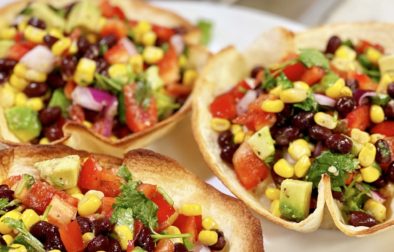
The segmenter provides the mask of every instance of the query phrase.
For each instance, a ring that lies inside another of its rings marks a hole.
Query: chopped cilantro
[[[297,103],[293,105],[293,107],[301,109],[305,111],[315,111],[317,108],[317,103],[311,91],[310,93],[309,91],[307,99],[300,103]]]
[[[123,165],[119,168],[117,175],[122,178],[127,182],[132,180],[132,175],[130,171],[128,170],[127,166]]]
[[[289,80],[283,72],[277,77],[276,81],[277,79],[277,85],[282,87],[282,90],[288,89],[293,87],[293,83]]]
[[[329,63],[328,59],[324,56],[325,55],[316,49],[302,49],[300,54],[299,59],[304,65],[308,67],[317,66],[321,67],[325,69],[329,69]]]
[[[262,89],[266,90],[270,90],[274,88],[276,85],[276,80],[274,76],[272,75],[268,69],[265,69],[264,72],[264,82],[262,84]]]
[[[198,20],[197,25],[200,30],[202,34],[201,39],[201,43],[204,45],[208,45],[210,42],[212,38],[212,34],[213,24],[211,21],[202,19],[200,20]]]
[[[133,230],[134,226],[133,210],[130,208],[115,208],[111,216],[111,219],[110,219],[112,223],[120,225],[124,225],[130,228],[130,230]]]
[[[114,93],[121,92],[124,85],[128,84],[118,80],[112,79],[103,75],[96,73],[95,76],[96,81],[95,83],[96,85],[99,89],[108,90]]]
[[[8,217],[3,220],[4,223],[17,230],[18,231],[20,236],[23,236],[23,240],[37,252],[45,252],[45,250],[43,244],[29,232],[21,220],[16,220]]]
[[[382,106],[386,106],[391,99],[387,94],[378,93],[377,95],[376,93],[376,95],[372,97],[372,103],[376,105]]]

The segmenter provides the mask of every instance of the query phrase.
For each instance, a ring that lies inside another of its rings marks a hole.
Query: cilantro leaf
[[[117,174],[118,176],[123,178],[126,181],[131,181],[132,179],[132,175],[130,171],[128,169],[126,165],[121,165],[119,169]]]
[[[16,199],[15,199],[10,202],[9,202],[7,198],[0,198],[0,215],[4,215],[7,211],[3,210],[6,208],[16,206],[20,204],[20,200]]]
[[[323,53],[316,49],[302,49],[300,54],[299,59],[304,65],[308,67],[317,66],[321,67],[325,69],[329,69],[329,62],[327,58],[325,57]]]
[[[324,93],[327,88],[328,88],[336,82],[339,78],[339,76],[332,72],[328,72],[322,79],[319,84],[316,84],[312,86],[312,88],[313,92],[318,93]]]
[[[149,106],[151,97],[152,95],[152,91],[151,87],[147,81],[146,78],[141,78],[140,80],[136,82],[135,98],[138,104],[143,106],[145,108]]]
[[[29,232],[21,220],[16,220],[8,217],[3,220],[4,223],[17,230],[18,231],[20,236],[23,236],[24,241],[30,246],[37,252],[45,252],[45,250],[43,244]]]
[[[315,111],[317,108],[317,103],[313,95],[312,96],[312,92],[309,92],[308,95],[307,99],[300,103],[297,103],[293,105],[293,107],[301,109],[305,111]]]
[[[357,183],[354,179],[353,181],[349,186],[345,187],[344,193],[343,196],[343,206],[342,210],[346,213],[353,211],[364,211],[363,206],[365,202],[368,198],[367,193],[369,190],[369,188],[366,188],[364,183]],[[359,189],[361,188],[362,190]]]
[[[275,78],[268,69],[265,69],[264,72],[264,80],[265,80],[262,84],[262,89],[266,90],[270,90],[277,86],[276,85],[276,80]]]
[[[103,75],[99,74],[96,73],[95,76],[96,81],[95,83],[97,87],[104,90],[108,90],[114,93],[120,92],[122,91],[122,87],[126,84],[118,80],[112,79]]]
[[[372,103],[376,105],[382,106],[386,106],[391,99],[387,94],[378,93],[377,95],[376,93],[376,95],[372,97]]]
[[[283,72],[276,78],[277,84],[277,86],[281,86],[282,88],[282,90],[288,89],[293,87],[293,83],[289,80]]]
[[[133,212],[131,208],[115,208],[115,209],[112,214],[111,219],[110,219],[113,224],[124,225],[128,226],[131,229],[129,230],[133,230],[134,228],[134,223]]]
[[[331,182],[332,190],[336,191],[340,191],[342,186],[345,186],[345,180],[348,173],[354,171],[357,167],[359,163],[357,159],[355,159],[353,155],[349,154],[343,154],[333,153],[329,151],[326,151],[316,158],[313,163],[306,177],[306,180],[313,182],[314,187],[317,187],[321,179],[322,174],[326,174],[330,176]]]
[[[171,96],[167,95],[163,88],[156,90],[153,94],[155,98],[158,111],[158,116],[161,121],[170,115],[171,115],[174,110],[179,108],[180,104],[175,102],[173,98]]]
[[[210,42],[212,38],[212,34],[213,24],[211,21],[202,19],[197,21],[197,26],[200,30],[202,34],[201,39],[201,43],[204,45],[208,45]]]

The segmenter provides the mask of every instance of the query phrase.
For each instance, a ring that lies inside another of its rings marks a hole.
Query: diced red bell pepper
[[[100,185],[101,174],[102,168],[98,166],[96,162],[93,157],[88,157],[83,164],[82,167],[79,177],[78,182],[78,187],[82,189],[83,190],[89,190],[98,188]]]
[[[110,35],[114,35],[118,40],[127,36],[127,29],[126,25],[123,21],[114,19],[109,19],[103,27],[100,32],[100,34],[102,37]]]
[[[8,51],[7,58],[12,59],[18,61],[29,51],[35,46],[35,44],[30,42],[22,41],[24,42],[15,43]]]
[[[199,232],[202,230],[202,219],[201,215],[197,216],[186,216],[182,214],[179,214],[178,218],[176,220],[173,224],[175,226],[179,228],[182,234],[183,233],[189,233],[192,235],[192,239],[193,241],[197,241]]]
[[[378,84],[373,81],[368,75],[359,73],[355,73],[351,75],[353,78],[357,80],[359,85],[359,89],[363,90],[367,90],[374,91],[377,89],[378,85]]]
[[[170,45],[165,53],[163,57],[157,64],[157,65],[159,69],[159,74],[162,79],[166,84],[171,83],[178,81],[180,76],[179,72],[179,62],[177,54],[175,48],[171,45]]]
[[[210,111],[213,117],[225,118],[230,120],[235,118],[237,115],[236,106],[236,102],[234,96],[230,93],[226,93],[216,97],[214,101],[210,104]]]
[[[102,200],[102,204],[100,208],[100,213],[107,217],[111,217],[113,210],[113,208],[112,207],[115,202],[115,198],[113,197],[104,197]]]
[[[156,33],[158,39],[162,42],[168,42],[175,33],[174,29],[161,26],[157,25],[153,25],[152,28],[153,32]]]
[[[234,168],[238,178],[243,186],[248,190],[255,188],[261,181],[268,177],[269,170],[265,163],[257,157],[246,141],[238,148],[233,157],[233,162]]]
[[[126,16],[123,11],[120,7],[111,5],[108,0],[104,0],[100,2],[100,7],[102,15],[107,18],[112,18],[116,17],[120,19],[121,20],[126,20]]]
[[[318,83],[322,79],[325,74],[325,72],[323,68],[317,66],[313,66],[313,67],[307,69],[301,77],[301,81],[303,81],[310,85],[312,85]]]
[[[386,121],[375,125],[370,132],[384,135],[387,137],[394,137],[394,121]]]
[[[297,62],[297,63],[286,66],[283,70],[283,72],[287,78],[291,81],[299,81],[307,69],[304,64],[300,63],[302,62]]]
[[[79,252],[84,250],[84,246],[82,237],[82,233],[79,225],[77,221],[75,220],[66,225],[60,226],[59,231],[61,239],[67,251]]]
[[[356,46],[356,52],[360,54],[365,53],[366,49],[371,47],[376,49],[382,53],[384,54],[384,47],[382,45],[375,43],[376,44],[371,43],[368,41],[364,40],[360,40]]]
[[[355,109],[346,116],[347,124],[348,128],[353,129],[353,128],[357,128],[364,131],[364,130],[368,128],[371,122],[370,123],[370,118],[369,113],[370,107],[367,105],[361,105]]]
[[[114,174],[110,171],[102,170],[100,176],[100,184],[98,188],[96,189],[103,192],[105,196],[110,197],[114,197],[118,196],[120,192],[121,182],[120,178],[116,175]]]

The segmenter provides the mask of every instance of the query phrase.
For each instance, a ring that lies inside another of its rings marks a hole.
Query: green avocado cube
[[[35,111],[26,107],[14,107],[6,110],[5,115],[7,123],[9,129],[17,138],[23,142],[28,142],[39,136],[41,131],[41,124],[38,117],[38,113]]]
[[[262,128],[258,131],[253,134],[247,141],[250,146],[254,152],[260,159],[264,161],[266,158],[274,154],[275,152],[274,140],[272,139],[269,128],[268,126]]]

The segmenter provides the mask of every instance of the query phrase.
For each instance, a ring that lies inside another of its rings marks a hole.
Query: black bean
[[[45,30],[46,28],[46,23],[42,20],[34,16],[29,19],[28,24],[37,28]]]
[[[61,240],[60,235],[60,234],[57,227],[56,226],[45,221],[39,221],[30,228],[30,233],[40,241],[43,243],[46,250],[58,249],[65,252],[65,248]]]
[[[82,235],[83,234],[88,232],[92,232],[92,226],[91,221],[87,218],[81,216],[77,216],[77,221],[80,227]]]
[[[117,42],[117,37],[112,34],[105,36],[101,38],[98,42],[99,46],[107,46],[105,47],[110,48],[114,46]]]
[[[60,73],[58,72],[53,72],[48,75],[46,83],[51,87],[55,89],[57,88],[61,88],[61,87],[65,86],[66,82],[63,79]]]
[[[341,97],[336,101],[335,108],[339,113],[342,117],[344,117],[354,109],[355,105],[353,98],[349,97]]]
[[[7,59],[3,58],[4,59],[0,59],[0,72],[8,72],[12,70],[17,63],[17,61],[11,59]]]
[[[97,59],[99,56],[99,47],[96,45],[90,45],[84,54],[83,57],[93,60]]]
[[[335,52],[340,46],[342,42],[340,38],[337,36],[333,36],[328,40],[325,52],[327,54],[334,54]]]
[[[7,81],[9,77],[9,73],[5,72],[0,72],[0,84],[5,83]]]
[[[100,59],[97,59],[96,63],[97,67],[96,68],[96,72],[98,72],[100,74],[107,76],[107,71],[109,67],[109,63],[103,58],[98,58]]]
[[[300,130],[297,128],[290,126],[282,128],[281,128],[276,131],[273,137],[274,137],[275,140],[277,145],[284,146],[290,145],[289,144],[290,142],[298,138],[300,134]]]
[[[256,66],[251,70],[250,77],[252,78],[256,78],[258,74],[262,71],[264,71],[264,67],[260,66]]]
[[[386,186],[388,184],[387,177],[383,176],[380,176],[376,181],[372,183],[372,187],[373,186],[377,188],[382,188]]]
[[[85,249],[86,252],[94,252],[102,250],[103,251],[111,251],[109,250],[108,250],[110,243],[110,241],[108,237],[103,235],[98,235],[88,243],[87,247]]]
[[[89,48],[91,44],[90,43],[86,38],[85,36],[80,36],[77,41],[78,53],[78,54],[82,56],[83,55],[84,55]]]
[[[226,130],[228,131],[221,132],[218,137],[218,143],[221,148],[223,148],[229,145],[232,145],[233,143],[233,135],[231,131],[230,130]]]
[[[58,40],[59,39],[55,37],[48,34],[44,36],[44,44],[48,46],[50,49]]]
[[[239,146],[240,145],[233,144],[231,145],[225,146],[225,147],[221,149],[221,151],[220,156],[222,160],[230,164],[232,164],[232,160],[235,153]]]
[[[54,123],[61,117],[62,113],[60,107],[56,106],[54,107],[48,107],[41,110],[39,114],[39,118],[43,126],[48,126]]]
[[[7,246],[7,244],[1,235],[0,237],[0,245]],[[186,251],[187,251],[187,250],[186,249]]]
[[[60,236],[60,234],[56,236],[54,236],[48,235],[48,239],[44,243],[44,247],[47,251],[51,250],[55,250],[57,249],[65,252],[66,250]]]
[[[343,192],[339,191],[332,191],[332,194],[333,198],[342,202],[343,202],[344,199],[343,198],[344,195]]]
[[[312,112],[308,112],[302,111],[294,116],[292,120],[292,126],[301,130],[304,130],[310,128],[313,124],[314,119],[313,118],[314,114]]]
[[[287,104],[286,104],[284,108],[281,112],[276,114],[276,117],[277,119],[274,126],[280,128],[290,124],[291,120],[291,119],[294,115],[294,111],[291,105]]]
[[[372,216],[366,213],[359,211],[354,211],[349,214],[349,218],[348,222],[350,225],[357,226],[362,226],[371,227],[377,225],[378,223]]]
[[[182,243],[175,243],[174,246],[174,252],[188,252],[188,250],[184,244]]]
[[[0,185],[0,198],[4,198],[8,199],[9,203],[10,202],[15,198],[13,197],[14,191],[9,188],[8,185],[7,185],[3,184],[5,185]]]
[[[92,222],[93,229],[96,236],[102,234],[102,235],[106,235],[112,232],[114,226],[110,221],[108,218],[104,217],[104,218],[97,219]]]
[[[44,134],[47,139],[52,142],[53,141],[60,139],[63,137],[63,132],[61,128],[57,124],[50,126],[44,129]]]
[[[352,149],[353,144],[351,140],[345,136],[341,134],[335,133],[336,134],[332,134],[330,137],[329,136],[325,142],[326,145],[331,151],[340,153],[344,154],[349,153]]]
[[[390,100],[386,106],[384,108],[384,112],[385,116],[389,119],[394,119],[394,100]]]
[[[48,90],[48,86],[46,83],[42,83],[30,82],[23,91],[28,97],[39,97],[45,95]]]
[[[390,182],[394,183],[394,161],[392,162],[391,162],[389,166],[388,166],[386,170],[386,174],[385,174],[387,178]]]
[[[276,186],[280,187],[281,184],[285,178],[280,176],[273,171],[275,170],[271,169],[270,170],[270,171],[272,179],[274,182]]]
[[[121,246],[120,246],[119,242],[115,239],[111,239],[109,240],[108,251],[113,252],[122,252]]]
[[[136,239],[136,246],[139,246],[149,252],[153,252],[154,250],[155,244],[153,239],[151,236],[151,232],[149,228],[144,226],[139,233]]]
[[[318,141],[324,141],[333,134],[332,133],[328,128],[322,127],[318,125],[314,125],[310,127],[308,131],[310,137]]]
[[[346,85],[347,86],[354,92],[358,89],[359,85],[359,83],[357,79],[346,79],[345,83]]]
[[[62,58],[60,65],[61,72],[63,73],[65,77],[70,77],[73,75],[77,65],[78,61],[77,57],[76,57],[72,55],[69,55]]]
[[[394,98],[394,83],[390,83],[387,87],[387,91],[388,95],[392,98]]]
[[[221,250],[225,247],[226,243],[226,242],[223,232],[222,232],[218,230],[214,230],[217,232],[218,236],[218,241],[213,245],[212,245],[208,247],[212,250],[219,251]]]
[[[391,152],[390,147],[386,140],[382,139],[380,139],[375,143],[376,151],[376,155],[375,160],[380,164],[384,163],[388,163],[391,159]]]

